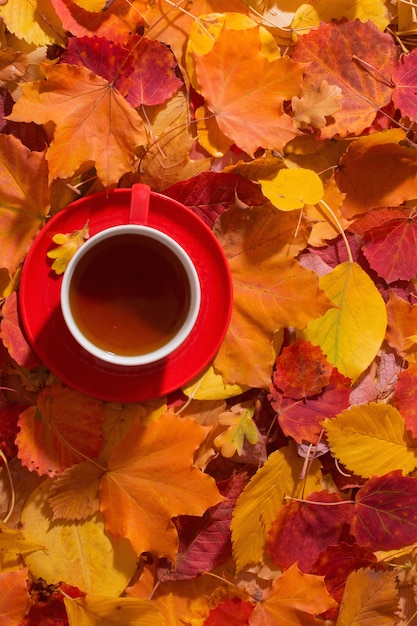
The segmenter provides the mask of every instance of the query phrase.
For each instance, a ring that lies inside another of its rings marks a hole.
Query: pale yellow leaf
[[[117,596],[124,590],[137,567],[137,556],[127,539],[122,539],[112,542],[104,530],[104,524],[99,514],[85,521],[77,523],[58,522],[52,520],[52,510],[48,503],[48,494],[52,479],[46,479],[30,496],[23,510],[21,522],[21,530],[28,541],[36,542],[44,545],[44,550],[31,553],[25,556],[25,562],[29,567],[33,578],[42,577],[51,584],[62,581],[75,586],[85,592],[107,596]]]
[[[324,190],[322,182],[319,176],[312,170],[301,168],[294,168],[292,169],[280,169],[274,177],[268,180],[262,179],[258,181],[261,185],[263,194],[270,200],[275,207],[283,211],[290,211],[303,208],[307,204],[316,204],[323,198]]]
[[[417,465],[417,440],[412,438],[407,432],[404,419],[395,407],[381,403],[371,403],[366,405],[353,406],[331,419],[327,419],[324,424],[328,442],[332,452],[347,469],[358,475],[369,478],[375,475],[383,475],[392,471],[402,469],[404,475],[409,474]]]
[[[294,119],[295,123],[298,128],[305,128],[310,125],[314,128],[323,128],[326,124],[326,117],[330,116],[338,111],[342,108],[341,101],[343,97],[342,91],[340,87],[335,85],[329,85],[327,81],[323,80],[319,88],[315,88],[314,84],[309,84],[301,97],[294,96],[291,101]]]
[[[329,22],[346,18],[352,21],[358,19],[363,22],[371,21],[382,31],[384,31],[390,20],[387,8],[383,0],[357,0],[353,3],[352,0],[339,0],[336,2],[329,2],[329,0],[313,0],[309,3],[302,4],[296,12],[293,20],[291,24],[293,31],[299,34],[309,29],[318,27],[321,22]]]
[[[264,551],[267,540],[267,534],[278,513],[286,503],[285,496],[301,497],[305,498],[308,494],[320,488],[321,471],[319,461],[314,461],[305,480],[300,479],[304,461],[296,452],[294,447],[280,449],[270,454],[266,462],[251,479],[240,496],[235,507],[231,524],[233,553],[236,563],[237,570],[241,571],[250,565],[255,565],[259,562],[264,560]]]
[[[30,43],[40,46],[54,44],[64,45],[66,41],[65,33],[61,23],[54,10],[52,0],[10,0],[0,8],[0,15],[10,32]]]
[[[39,542],[29,541],[25,538],[24,534],[19,530],[9,528],[2,523],[0,523],[0,568],[4,571],[2,566],[5,559],[18,555],[22,555],[39,550],[43,550],[43,546]]]
[[[319,284],[336,307],[328,310],[323,316],[312,321],[300,334],[314,345],[319,345],[330,362],[339,369],[342,374],[356,380],[372,361],[377,353],[385,336],[387,321],[387,315],[384,301],[374,283],[361,267],[353,262],[345,262],[340,264],[332,271],[321,278]]]
[[[166,622],[154,601],[122,597],[100,597],[88,595],[84,597],[75,599],[67,597],[64,600],[70,626],[166,626]]]
[[[378,626],[393,626],[398,623],[398,592],[396,588],[396,573],[392,571],[381,571],[370,569],[359,569],[348,576],[336,626],[363,626],[367,625]]]
[[[59,233],[53,236],[52,239],[54,243],[58,244],[57,247],[47,252],[47,256],[53,260],[52,269],[59,275],[64,273],[71,258],[89,236],[88,221],[81,230],[77,230],[71,233]]]
[[[248,387],[235,384],[229,384],[225,383],[221,374],[215,372],[213,366],[209,366],[202,375],[190,382],[187,386],[182,388],[183,393],[188,397],[199,400],[216,400],[229,398],[243,393]]]

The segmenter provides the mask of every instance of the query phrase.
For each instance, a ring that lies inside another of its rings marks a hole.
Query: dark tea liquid
[[[142,355],[162,347],[174,337],[186,318],[190,303],[190,286],[185,270],[175,254],[158,241],[136,234],[120,234],[98,244],[86,253],[74,273],[69,293],[70,305],[75,322],[88,340],[105,351],[122,356]]]

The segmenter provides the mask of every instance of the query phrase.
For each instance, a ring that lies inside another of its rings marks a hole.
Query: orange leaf
[[[207,509],[223,500],[212,478],[193,466],[194,454],[206,437],[206,429],[190,419],[182,419],[168,412],[149,425],[137,421],[125,438],[116,447],[109,460],[108,471],[100,482],[100,501],[107,531],[114,537],[127,537],[131,542],[137,554],[149,551],[159,556],[166,556],[174,560],[178,547],[178,535],[171,518],[181,515],[202,515]]]
[[[29,369],[34,369],[42,364],[27,342],[22,332],[18,313],[17,298],[17,293],[13,292],[5,301],[2,310],[2,318],[0,329],[0,335],[4,345],[7,349],[11,357],[20,365]]]
[[[303,328],[313,319],[322,315],[331,305],[318,285],[318,277],[315,273],[305,269],[293,258],[306,244],[307,234],[301,225],[296,236],[298,216],[295,212],[283,214],[268,206],[253,208],[249,213],[238,208],[224,212],[216,225],[216,233],[229,260],[234,286],[234,308],[228,333],[214,364],[222,373],[226,381],[256,387],[269,387],[273,360],[272,337],[279,328],[288,327]]]
[[[311,626],[315,624],[314,616],[318,615],[329,609],[337,607],[337,603],[333,600],[327,591],[324,582],[324,577],[302,573],[294,563],[279,579],[275,580],[270,591],[265,594],[264,601],[256,606],[249,620],[250,626],[299,626]]]
[[[134,171],[135,149],[146,142],[146,135],[142,121],[137,113],[118,92],[103,78],[96,75],[86,68],[64,64],[45,66],[46,81],[37,81],[23,85],[23,94],[16,104],[9,119],[20,122],[33,121],[42,125],[52,120],[56,125],[54,138],[47,152],[47,158],[50,168],[50,180],[70,177],[79,170],[85,170],[95,165],[98,176],[106,187],[114,186],[123,174]]]
[[[32,406],[28,408],[20,415],[18,424],[20,428],[16,441],[18,448],[18,455],[24,465],[31,471],[35,470],[40,475],[53,475],[61,474],[67,468],[84,460],[86,456],[92,458],[97,456],[102,445],[101,426],[103,420],[102,403],[96,400],[65,387],[60,383],[56,383],[52,386],[44,388],[38,395],[37,406]]]
[[[44,152],[32,152],[13,136],[0,134],[0,267],[6,267],[12,275],[23,260],[34,238],[44,222],[44,217],[49,210],[48,175],[47,165]]]
[[[282,150],[285,144],[299,134],[291,119],[283,110],[283,102],[300,94],[303,69],[302,65],[291,61],[287,56],[270,61],[261,53],[261,43],[258,28],[253,28],[246,30],[229,30],[224,28],[210,51],[205,55],[194,54],[197,79],[203,96],[209,109],[215,116],[218,125],[222,132],[238,146],[252,156],[259,147]]]
[[[386,339],[389,345],[396,351],[398,355],[406,359],[410,359],[410,356],[413,356],[417,349],[417,339],[416,335],[417,321],[417,305],[413,305],[391,291],[387,304],[387,310],[388,322],[386,335]]]
[[[2,626],[15,626],[20,624],[30,606],[27,588],[27,568],[17,571],[13,571],[0,574],[0,622]]]

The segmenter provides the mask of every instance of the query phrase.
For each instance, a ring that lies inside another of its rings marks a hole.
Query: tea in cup
[[[187,339],[193,329],[199,313],[201,297],[199,277],[190,256],[179,243],[165,233],[144,224],[127,224],[108,228],[94,235],[81,246],[70,261],[64,275],[61,287],[61,308],[67,327],[80,346],[98,359],[115,365],[134,366],[151,364],[169,356]]]

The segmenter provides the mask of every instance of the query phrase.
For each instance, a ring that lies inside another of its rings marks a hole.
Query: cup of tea
[[[140,222],[146,222],[147,206],[141,185],[132,196],[130,223],[107,228],[92,236],[79,248],[70,261],[63,277],[60,294],[63,317],[72,336],[84,350],[101,360],[119,366],[136,366],[152,364],[169,356],[187,339],[193,329],[200,310],[201,290],[198,274],[190,257],[181,244],[166,233]]]

